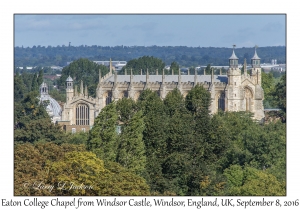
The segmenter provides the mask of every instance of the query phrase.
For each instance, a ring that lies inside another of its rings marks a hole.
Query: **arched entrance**
[[[252,111],[252,106],[251,106],[253,102],[253,95],[251,90],[247,87],[244,89],[245,93],[245,110],[248,111]]]

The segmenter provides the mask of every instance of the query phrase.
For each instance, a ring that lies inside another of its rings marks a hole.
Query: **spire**
[[[165,77],[164,70],[163,68],[162,77],[162,84],[164,84]]]
[[[110,72],[112,75],[112,62],[110,57]]]
[[[102,81],[101,74],[101,70],[99,68],[99,83],[103,82]]]
[[[196,86],[197,82],[197,69],[195,69],[194,80],[194,86]]]
[[[78,96],[77,87],[77,85],[75,85],[75,96]]]
[[[214,70],[212,66],[211,71],[211,85],[213,85],[214,79]]]
[[[146,83],[148,83],[149,79],[149,73],[147,68],[146,77]]]
[[[253,68],[257,67],[255,68],[260,68],[260,59],[257,54],[256,49],[258,47],[256,44],[255,48],[255,52],[254,55],[251,60],[252,66]]]
[[[236,46],[237,45],[233,45],[233,51],[231,57],[229,59],[229,68],[238,68],[238,58],[235,54],[234,49]]]
[[[255,45],[255,51],[254,55],[252,59],[260,59],[257,54],[256,50],[258,47],[259,46]]]
[[[82,96],[83,94],[83,81],[81,79],[80,92]]]
[[[246,77],[247,73],[247,67],[246,58],[244,58],[244,74]]]
[[[85,96],[87,97],[88,96],[88,92],[87,85],[85,87]]]
[[[133,80],[132,68],[131,67],[130,78],[130,86],[132,84]]]
[[[117,83],[117,71],[114,71],[114,87]]]
[[[179,68],[178,75],[178,85],[182,84],[181,83],[181,72]]]

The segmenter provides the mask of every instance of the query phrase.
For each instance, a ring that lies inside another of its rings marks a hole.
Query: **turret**
[[[66,87],[67,85],[66,92],[66,102],[67,102],[73,98],[74,94],[73,83],[73,79],[69,76],[66,80]]]
[[[255,46],[255,51],[254,55],[251,60],[252,67],[255,68],[260,68],[260,59],[257,54],[256,50],[257,46]]]
[[[233,45],[233,51],[231,57],[229,59],[229,68],[227,72],[228,78],[228,85],[232,85],[237,86],[241,84],[241,71],[238,67],[238,58],[235,54],[234,49],[236,46],[237,45]]]
[[[229,59],[229,68],[238,68],[238,58],[235,54],[234,49],[236,46],[237,45],[233,45],[233,51],[231,57]]]
[[[196,86],[197,82],[197,69],[195,69],[194,80],[194,86]]]
[[[257,54],[256,50],[257,46],[255,46],[255,51],[254,55],[251,60],[252,69],[251,70],[251,77],[255,79],[256,84],[261,85],[261,72],[260,59]]]

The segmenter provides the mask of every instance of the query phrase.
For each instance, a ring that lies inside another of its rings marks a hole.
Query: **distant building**
[[[113,61],[109,60],[111,61],[93,61],[99,65],[103,65],[109,67],[110,67],[111,64],[112,69],[117,71],[121,70],[125,65],[126,67],[127,62],[125,61]]]
[[[40,102],[48,102],[49,104],[47,105],[46,110],[50,117],[52,122],[54,123],[58,121],[61,121],[61,113],[62,111],[61,107],[57,101],[51,97],[48,93],[48,87],[46,83],[44,82],[43,82],[40,87],[40,98],[39,96]]]
[[[126,67],[127,61],[111,61],[111,58],[110,61],[92,61],[98,64],[99,65],[103,65],[107,67],[112,68],[112,70],[116,70],[117,71],[121,70],[125,65]],[[73,62],[67,62],[67,66],[68,65]]]
[[[248,111],[253,113],[255,119],[260,120],[264,119],[264,110],[263,103],[264,93],[261,84],[261,73],[260,58],[258,57],[255,48],[255,52],[251,62],[251,68],[249,75],[246,70],[242,75],[238,65],[238,59],[235,54],[234,49],[229,60],[229,66],[227,70],[227,74],[214,75],[214,71],[211,75],[197,75],[197,70],[194,75],[181,75],[181,71],[176,75],[165,75],[163,69],[162,75],[158,75],[158,71],[155,75],[149,75],[148,70],[146,75],[133,75],[132,72],[128,75],[118,75],[116,70],[113,74],[112,62],[109,63],[110,69],[109,73],[103,76],[99,75],[99,83],[96,90],[96,99],[88,95],[87,86],[84,87],[81,80],[80,93],[77,92],[77,88],[73,89],[73,79],[69,76],[66,81],[67,85],[66,94],[66,102],[63,106],[61,119],[58,123],[64,126],[64,130],[75,132],[90,129],[93,125],[95,119],[103,108],[112,102],[124,98],[131,98],[136,101],[143,90],[148,89],[155,91],[163,100],[169,92],[178,87],[184,98],[192,88],[197,85],[202,85],[205,89],[211,93],[211,101],[210,112],[213,114],[219,110],[228,111]],[[247,68],[247,64],[244,62],[244,68]]]
[[[57,70],[62,71],[63,67],[57,66],[51,66],[50,68],[53,70]]]

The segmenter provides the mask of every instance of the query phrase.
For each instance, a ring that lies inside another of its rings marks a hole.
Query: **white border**
[[[35,1],[31,0],[25,1],[16,0],[1,2],[0,11],[1,39],[1,69],[2,73],[1,88],[2,105],[1,108],[1,117],[2,143],[0,149],[1,159],[0,198],[19,200],[23,200],[23,197],[13,197],[13,67],[13,14],[16,13],[262,13],[287,13],[287,67],[288,71],[287,78],[288,85],[287,94],[288,101],[287,116],[288,123],[287,148],[287,197],[280,197],[281,200],[292,200],[299,199],[299,174],[300,170],[299,161],[299,139],[296,132],[298,123],[298,113],[297,86],[299,78],[298,76],[299,46],[299,11],[297,4],[277,0],[267,1],[263,1],[253,0],[249,2],[244,2],[235,0],[227,1],[186,1],[182,2],[168,1],[166,2],[154,0],[150,1],[111,1],[107,2],[99,1],[60,1],[56,0],[48,1]],[[276,200],[278,197],[267,197],[268,200]],[[52,197],[44,197],[43,200],[50,200]],[[247,197],[241,197],[241,199],[247,199]],[[66,200],[71,200],[69,196]],[[230,198],[236,199],[235,196]],[[124,200],[128,198],[124,196]],[[175,198],[180,200],[180,197]],[[171,206],[166,209],[171,209]]]

